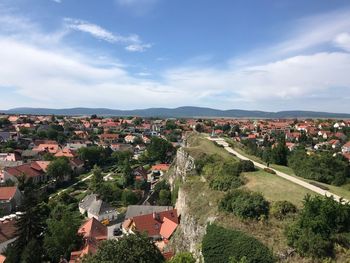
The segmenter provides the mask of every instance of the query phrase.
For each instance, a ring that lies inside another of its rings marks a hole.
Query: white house
[[[110,220],[114,220],[117,219],[119,212],[118,214],[117,210],[110,205],[99,198],[97,194],[91,194],[87,196],[79,203],[79,210],[81,214],[83,214],[87,213],[88,218],[92,218],[93,217],[98,220],[101,221],[106,219]]]

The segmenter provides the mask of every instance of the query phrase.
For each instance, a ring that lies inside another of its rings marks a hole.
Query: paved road
[[[295,177],[291,176],[287,174],[271,168],[270,166],[269,169],[276,171],[276,175],[281,177],[292,182],[310,190],[324,196],[333,196],[333,198],[339,202],[341,198],[341,197],[337,195],[310,184],[309,183]],[[209,140],[217,142],[218,144],[223,146],[225,150],[232,154],[236,155],[239,159],[252,161],[256,167],[258,167],[262,169],[267,168],[267,166],[263,164],[254,161],[239,153],[230,147],[228,143],[225,140],[221,138],[212,138],[208,137]],[[350,201],[349,200],[342,198],[342,203],[346,203]]]

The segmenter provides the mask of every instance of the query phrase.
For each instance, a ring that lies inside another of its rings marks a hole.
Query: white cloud
[[[132,74],[124,65],[106,57],[86,55],[82,50],[72,50],[57,36],[55,41],[37,42],[35,38],[41,39],[51,35],[48,39],[52,39],[52,34],[43,33],[38,26],[32,23],[21,23],[27,20],[0,16],[0,22],[3,26],[0,30],[0,102],[1,108],[20,106],[51,107],[59,108],[80,106],[122,108],[138,108],[159,106],[172,107],[184,105],[209,106],[219,108],[235,108],[275,110],[299,108],[330,111],[349,112],[350,96],[350,54],[344,51],[332,52],[316,52],[300,55],[290,55],[272,61],[245,66],[232,67],[229,65],[218,68],[211,66],[175,67],[158,72],[152,78],[146,73]],[[74,30],[87,32],[97,38],[111,42],[125,44],[126,48],[135,49],[132,45],[144,45],[136,35],[124,37],[118,36],[98,26],[86,22],[73,20],[68,22],[75,26]],[[339,26],[339,31],[328,35],[332,45],[336,44],[346,48],[348,35],[344,34],[343,28]]]
[[[120,43],[127,44],[126,50],[136,52],[142,52],[151,47],[151,44],[144,44],[138,35],[134,34],[127,36],[118,35],[111,32],[105,29],[98,25],[82,20],[69,18],[64,19],[66,27],[70,29],[87,33],[98,39],[106,41],[112,43]]]
[[[336,46],[345,50],[349,52],[350,52],[350,34],[345,32],[336,36],[335,40],[334,41]]]
[[[133,44],[129,45],[125,48],[127,51],[134,52],[143,52],[148,49],[152,47],[152,45],[150,44]]]

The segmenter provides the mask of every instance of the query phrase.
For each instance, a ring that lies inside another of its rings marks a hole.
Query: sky
[[[74,107],[100,107],[116,109],[137,109],[155,107],[201,106],[222,109],[237,109],[275,111],[288,110],[308,110],[350,113],[350,2],[346,0],[258,0],[35,0],[0,0],[0,109],[19,107],[67,108]]]

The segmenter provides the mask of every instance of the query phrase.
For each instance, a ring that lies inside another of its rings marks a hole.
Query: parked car
[[[122,230],[119,228],[115,228],[113,231],[113,235],[115,236],[119,236],[122,235]]]

